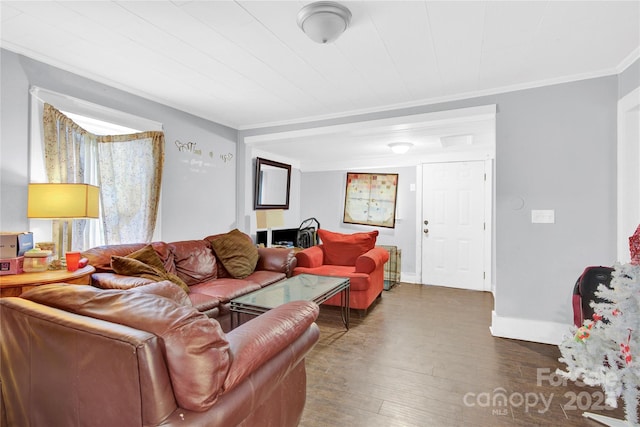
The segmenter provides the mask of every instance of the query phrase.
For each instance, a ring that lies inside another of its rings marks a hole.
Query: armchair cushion
[[[233,278],[242,279],[250,275],[254,270],[257,264],[259,256],[258,250],[252,242],[246,235],[237,229],[235,229],[227,233],[216,237],[210,240],[211,245],[217,257],[227,271]]]
[[[379,267],[384,265],[389,259],[389,255],[385,248],[379,247],[375,247],[364,254],[357,258],[355,265],[355,271],[359,273],[371,273]]]
[[[324,252],[322,248],[323,245],[319,245],[310,247],[296,253],[295,256],[297,260],[297,267],[310,268],[314,268],[319,267],[323,265]]]
[[[212,406],[223,389],[223,385],[230,365],[229,345],[218,322],[197,311],[194,307],[178,305],[172,300],[138,292],[118,290],[102,290],[88,286],[72,286],[64,284],[42,285],[22,294],[22,298],[67,311],[128,326],[155,334],[164,340],[164,351],[175,396],[178,403],[182,408],[195,411],[204,411]]]
[[[375,247],[376,239],[378,234],[377,230],[369,232],[346,234],[332,232],[319,228],[318,233],[323,245],[324,251],[324,264],[337,265],[355,265],[357,258]]]

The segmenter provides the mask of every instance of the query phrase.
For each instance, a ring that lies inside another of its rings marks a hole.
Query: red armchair
[[[389,260],[389,253],[383,248],[375,246],[378,230],[366,233],[342,234],[320,229],[318,233],[322,244],[305,249],[296,254],[297,264],[292,275],[309,274],[339,277],[348,277],[350,281],[350,307],[361,310],[365,313],[375,300],[381,296],[384,286],[384,264]],[[336,295],[325,302],[326,305],[340,306],[340,295]]]

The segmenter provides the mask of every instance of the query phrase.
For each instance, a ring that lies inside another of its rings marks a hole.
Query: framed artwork
[[[343,223],[359,224],[391,228],[395,228],[395,220],[398,174],[347,173],[346,182],[345,202]]]

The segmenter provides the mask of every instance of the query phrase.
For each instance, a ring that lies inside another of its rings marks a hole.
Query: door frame
[[[616,243],[617,247],[617,260],[621,262],[628,262],[630,258],[628,238],[635,230],[640,212],[640,181],[637,166],[640,159],[640,142],[637,136],[630,131],[628,127],[637,125],[640,106],[640,86],[618,101],[617,134],[618,134],[617,147],[617,235]]]
[[[417,166],[416,175],[416,219],[416,235],[421,237],[416,242],[416,277],[419,283],[425,284],[422,268],[423,240],[422,236],[423,230],[423,219],[424,215],[422,209],[424,196],[422,182],[423,178],[422,169],[424,164],[431,163],[445,163],[471,161],[484,161],[486,177],[484,194],[485,196],[484,204],[485,222],[486,226],[483,234],[484,238],[484,266],[485,276],[483,286],[483,290],[492,292],[495,297],[495,282],[493,273],[495,270],[495,217],[494,213],[495,209],[495,181],[494,177],[495,165],[494,157],[486,154],[480,155],[476,153],[452,153],[452,156],[443,156],[428,162],[423,162]]]

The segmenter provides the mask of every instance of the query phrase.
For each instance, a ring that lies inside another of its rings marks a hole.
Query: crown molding
[[[237,129],[241,131],[256,130],[271,127],[286,126],[317,122],[375,113],[390,112],[404,109],[475,98],[549,86],[614,75],[619,74],[619,66],[613,68],[534,81],[488,89],[468,92],[447,96],[421,99],[419,100],[363,109],[351,110],[333,114],[310,116],[304,118],[271,122],[259,123],[241,126]],[[633,55],[629,55],[622,63],[635,60]]]
[[[637,60],[640,58],[640,46],[638,46],[626,57],[616,66],[616,72],[619,74],[623,72],[631,65]]]

